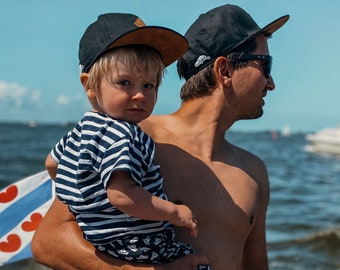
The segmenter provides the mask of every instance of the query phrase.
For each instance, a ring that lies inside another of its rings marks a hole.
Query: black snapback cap
[[[88,72],[96,60],[108,50],[117,47],[129,45],[144,45],[149,46],[155,49],[160,53],[164,65],[167,66],[174,62],[181,57],[188,47],[187,40],[180,34],[168,28],[157,26],[146,26],[144,22],[137,16],[132,14],[118,13],[109,13],[105,14],[99,15],[97,20],[87,27],[79,43],[79,62],[82,72]]]
[[[182,69],[183,76],[186,80],[214,61],[217,57],[228,54],[241,45],[261,34],[269,36],[287,22],[289,15],[282,16],[261,29],[250,15],[244,10],[237,6],[228,4],[213,9],[204,14],[200,15],[198,19],[193,23],[184,35],[189,43],[189,47],[187,51],[182,57],[180,61],[184,61],[186,68],[185,73]]]

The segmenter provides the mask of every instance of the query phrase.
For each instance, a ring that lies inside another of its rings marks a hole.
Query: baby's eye
[[[144,84],[144,88],[148,89],[152,89],[155,88],[154,84],[150,83],[146,84]]]
[[[130,81],[126,80],[123,80],[118,83],[121,85],[126,86],[130,86],[131,85]]]

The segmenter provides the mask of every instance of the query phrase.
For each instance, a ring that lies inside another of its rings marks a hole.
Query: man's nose
[[[271,75],[267,80],[266,89],[270,91],[274,90],[275,88],[275,84],[273,79]]]

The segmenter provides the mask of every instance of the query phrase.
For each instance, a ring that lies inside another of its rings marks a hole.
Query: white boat
[[[316,133],[312,134],[308,134],[307,133],[306,138],[309,143],[305,148],[307,151],[319,153],[332,154],[340,154],[340,125],[339,127],[333,128],[326,128],[316,132]]]

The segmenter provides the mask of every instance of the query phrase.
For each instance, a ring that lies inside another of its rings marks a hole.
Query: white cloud
[[[18,85],[17,83],[9,83],[4,81],[0,81],[0,101],[1,103],[10,104],[16,107],[21,107],[26,99],[30,92],[26,87]],[[37,93],[40,91],[35,91],[35,97],[38,97]]]
[[[66,106],[71,102],[70,98],[67,96],[62,94],[60,95],[59,95],[56,101],[57,105]]]
[[[41,98],[41,92],[38,90],[31,90],[27,88],[16,83],[11,83],[0,80],[0,103],[3,109],[9,109],[18,108],[29,107],[33,104],[35,105],[39,103]]]
[[[36,90],[32,91],[32,92],[30,96],[30,100],[33,102],[35,102],[35,103],[40,101],[41,93],[39,90]]]

